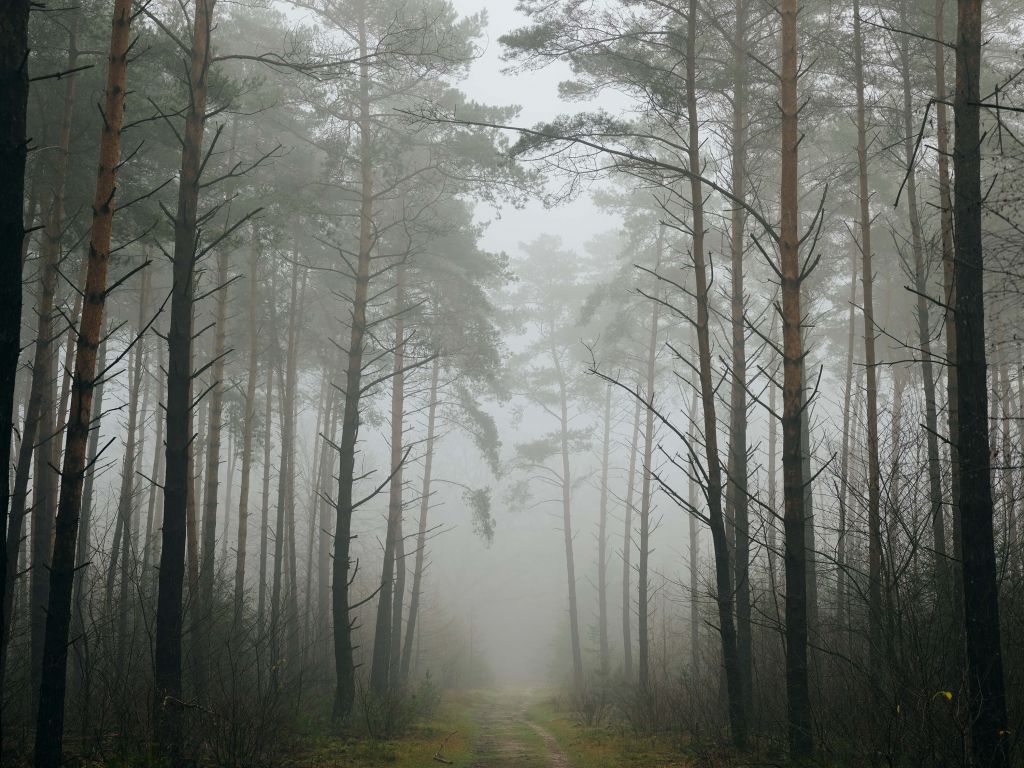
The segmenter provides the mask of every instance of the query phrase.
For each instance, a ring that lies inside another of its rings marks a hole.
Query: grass
[[[435,712],[429,717],[414,724],[398,739],[368,739],[364,737],[343,737],[315,727],[303,737],[304,748],[292,764],[312,768],[421,768],[432,765],[442,765],[432,760],[444,744],[442,756],[457,768],[466,768],[472,759],[477,727],[473,715],[474,692],[454,691],[445,694]]]
[[[665,734],[641,736],[622,726],[585,726],[560,705],[556,696],[546,696],[536,701],[527,711],[528,718],[549,732],[557,741],[574,768],[691,768],[697,763],[688,745],[678,737]]]

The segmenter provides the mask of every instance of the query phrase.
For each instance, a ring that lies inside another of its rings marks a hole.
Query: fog
[[[1020,759],[1024,350],[1020,335],[1022,99],[1017,5],[960,4],[725,0],[89,0],[62,7],[12,0],[0,13],[0,458],[7,466],[0,489],[0,762],[12,765],[321,765],[605,768],[633,756],[645,765],[721,764],[1010,766]]]

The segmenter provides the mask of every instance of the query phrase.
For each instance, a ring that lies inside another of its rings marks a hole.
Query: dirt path
[[[480,733],[474,748],[474,759],[470,768],[571,768],[571,764],[553,736],[542,727],[526,720],[526,710],[531,700],[529,693],[497,691],[489,694],[482,700],[476,714]]]

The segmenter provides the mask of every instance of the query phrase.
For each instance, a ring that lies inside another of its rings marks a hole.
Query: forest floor
[[[448,692],[432,717],[413,726],[402,738],[390,740],[324,740],[300,760],[298,765],[320,768],[434,768],[449,765],[458,768],[685,768],[695,764],[678,742],[666,738],[639,736],[624,728],[581,725],[572,712],[564,709],[557,697],[540,689],[499,689]]]

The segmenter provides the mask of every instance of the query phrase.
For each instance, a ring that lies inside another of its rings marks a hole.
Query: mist
[[[65,5],[8,0],[0,14],[0,464],[0,763],[15,766],[456,766],[490,768],[716,765],[1011,766],[1021,761],[1021,512],[1024,441],[1024,349],[1020,337],[1021,7],[992,3],[698,0],[89,0]]]

